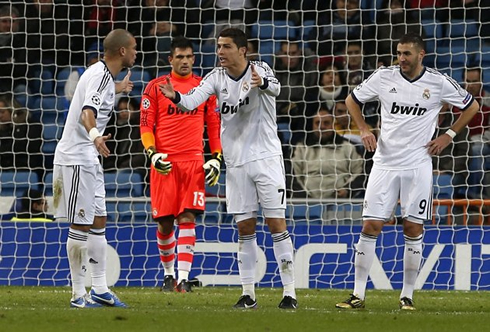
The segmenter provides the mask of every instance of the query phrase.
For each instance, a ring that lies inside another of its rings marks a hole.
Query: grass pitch
[[[349,290],[298,290],[299,308],[295,311],[287,311],[276,308],[282,297],[282,290],[258,288],[256,292],[259,308],[255,310],[238,310],[231,308],[241,294],[241,288],[210,287],[198,288],[192,293],[185,294],[160,292],[155,288],[114,288],[119,297],[131,307],[127,308],[75,309],[68,307],[72,289],[66,287],[14,287],[0,286],[0,331],[30,332],[35,331],[104,331],[134,331],[138,332],[151,331],[289,331],[340,331],[379,332],[400,330],[405,331],[452,331],[465,332],[490,330],[490,292],[430,291],[418,291],[415,295],[416,312],[401,312],[398,308],[399,291],[382,291],[368,290],[366,309],[343,311],[335,308],[335,303],[347,299]]]

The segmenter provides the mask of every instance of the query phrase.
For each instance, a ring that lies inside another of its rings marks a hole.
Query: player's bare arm
[[[360,131],[361,137],[363,144],[367,151],[374,152],[377,147],[377,143],[375,135],[370,131],[368,126],[363,117],[360,106],[354,101],[350,94],[346,99],[345,103],[348,109],[349,114],[353,119],[357,125]]]
[[[97,130],[95,116],[93,110],[89,109],[83,109],[81,116],[81,121],[87,131],[97,150],[102,156],[106,158],[110,155],[110,151],[107,147],[105,142],[111,138],[111,134],[104,136]]]
[[[479,107],[478,103],[474,99],[473,102],[460,116],[456,122],[452,125],[450,129],[438,137],[428,143],[427,146],[429,154],[433,155],[437,155],[441,153],[441,151],[449,145],[456,134],[460,132],[470,121],[478,111]]]
[[[115,83],[115,90],[116,94],[119,93],[129,93],[133,90],[134,84],[130,79],[131,75],[131,70],[128,69],[128,72],[122,81]]]

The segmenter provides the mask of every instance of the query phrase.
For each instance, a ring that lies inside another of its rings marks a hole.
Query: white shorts
[[[399,199],[401,208],[402,218],[406,219],[412,222],[421,224],[428,220],[432,220],[432,209],[433,171],[431,163],[426,163],[415,169],[403,170],[389,170],[379,169],[374,166],[370,174],[365,195],[363,211],[363,220],[376,220],[389,221],[392,217]]]
[[[53,188],[55,216],[56,220],[66,220],[73,224],[80,225],[92,225],[94,221],[94,216],[106,216],[105,193],[103,171],[100,164],[92,165],[54,165],[53,174]]]
[[[234,214],[237,222],[244,219],[248,216],[254,217],[259,209],[259,203],[262,208],[264,217],[269,218],[284,218],[286,206],[285,174],[282,156],[274,156],[269,158],[253,161],[238,167],[228,167],[226,173],[226,195],[227,209],[228,213]],[[237,215],[245,215],[243,219]]]

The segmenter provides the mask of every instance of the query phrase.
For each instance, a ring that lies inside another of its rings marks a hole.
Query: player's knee
[[[174,217],[172,216],[168,216],[164,217],[156,218],[155,220],[158,224],[158,228],[161,233],[165,235],[167,235],[171,233],[173,231],[174,227]]]
[[[367,220],[363,222],[362,233],[370,235],[377,236],[381,233],[383,226],[383,221],[375,220]]]
[[[423,224],[412,222],[408,220],[404,220],[403,225],[403,231],[404,235],[411,237],[416,237],[420,236],[423,232]]]
[[[284,218],[266,218],[266,222],[271,233],[281,233],[285,231],[286,231],[287,228],[286,223]]]
[[[180,224],[191,223],[195,223],[195,218],[196,218],[194,213],[186,211],[186,212],[181,213],[177,218],[177,222],[180,226]]]
[[[255,233],[256,229],[256,218],[250,217],[243,219],[242,220],[239,216],[235,215],[239,235],[251,235]]]

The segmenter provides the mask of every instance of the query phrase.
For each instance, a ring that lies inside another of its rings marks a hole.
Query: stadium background
[[[24,36],[25,44],[5,44],[2,49],[25,50],[25,62],[15,59],[24,70],[20,75],[14,70],[1,74],[3,93],[14,97],[18,108],[27,109],[31,121],[42,123],[40,162],[26,167],[1,167],[0,213],[2,217],[0,251],[0,284],[17,285],[67,285],[69,272],[64,245],[68,225],[61,223],[40,224],[8,222],[18,206],[18,199],[27,188],[41,189],[52,199],[52,162],[55,145],[62,133],[68,102],[65,95],[65,85],[71,72],[83,69],[89,59],[100,55],[100,41],[110,29],[120,27],[130,29],[138,39],[140,47],[138,62],[131,72],[135,87],[130,96],[139,101],[144,86],[151,78],[168,71],[166,56],[171,35],[183,34],[195,42],[196,57],[195,72],[200,75],[208,73],[216,63],[214,40],[215,30],[230,25],[243,27],[257,44],[259,57],[273,66],[282,41],[298,40],[305,59],[310,59],[315,66],[305,71],[307,75],[317,75],[326,63],[346,61],[343,45],[348,41],[362,41],[366,59],[375,68],[380,60],[386,61],[387,55],[379,52],[378,45],[382,40],[378,37],[383,1],[359,1],[359,22],[342,25],[328,20],[339,10],[335,5],[352,6],[352,1],[319,2],[315,1],[261,1],[258,8],[232,11],[214,8],[206,1],[158,1],[162,10],[147,10],[147,2],[141,1],[54,1],[54,6],[42,5],[36,15],[35,4],[29,1],[2,2],[1,6],[18,9],[16,36]],[[450,176],[435,176],[435,198],[450,200],[435,208],[434,225],[427,225],[424,253],[424,271],[418,285],[427,289],[488,289],[488,231],[483,222],[488,219],[487,201],[463,201],[463,207],[455,207],[456,199],[475,199],[468,192],[455,190]],[[288,205],[287,216],[302,274],[297,276],[301,287],[322,287],[351,288],[353,283],[352,253],[359,231],[362,198],[323,200],[293,197]],[[109,220],[108,235],[110,244],[117,254],[114,258],[120,265],[120,272],[115,281],[116,285],[156,285],[163,278],[154,241],[155,228],[150,219],[146,167],[130,167],[125,169],[106,169]],[[481,66],[484,73],[490,68],[489,24],[485,18],[490,9],[488,1],[483,0],[463,7],[454,2],[407,2],[404,21],[389,22],[386,27],[408,24],[424,34],[427,44],[426,65],[449,74],[462,83],[464,67]],[[224,180],[227,172],[224,168],[218,188],[208,188],[208,205],[198,227],[198,248],[193,273],[210,284],[237,284],[237,269],[232,254],[237,235],[224,204]],[[379,264],[371,277],[370,288],[399,288],[401,284],[400,248],[402,239],[398,225],[389,226],[378,245]],[[292,144],[303,140],[308,131],[303,114],[279,115],[278,124],[287,163]],[[265,254],[259,286],[279,286],[270,240],[260,228],[258,237]],[[173,22],[175,31],[157,37],[148,33],[155,22]],[[314,36],[318,29],[330,30],[336,41],[319,47],[319,41],[329,41]],[[319,101],[305,97],[303,102],[314,105]],[[353,37],[349,32],[353,26],[361,33]],[[483,74],[484,86],[489,88],[490,80]],[[133,158],[134,154],[126,154],[115,158]]]

